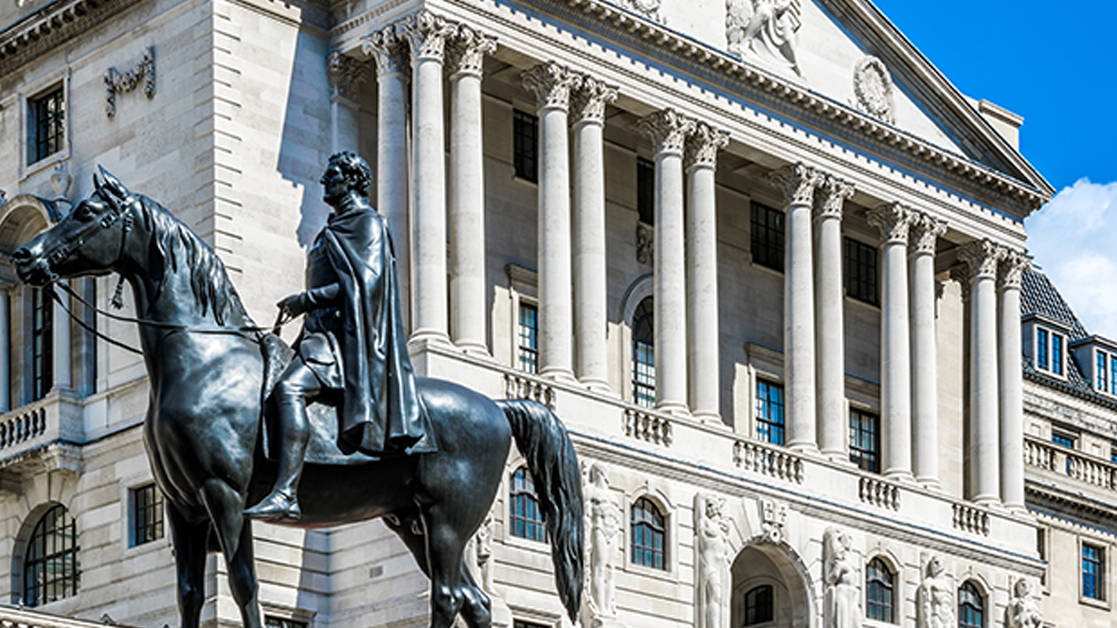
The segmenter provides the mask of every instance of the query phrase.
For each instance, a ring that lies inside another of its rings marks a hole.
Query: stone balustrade
[[[624,413],[624,430],[626,435],[654,444],[670,446],[673,440],[673,428],[671,420],[666,416],[658,413],[648,412],[635,408],[627,408]]]
[[[737,467],[749,471],[801,484],[804,477],[804,465],[801,456],[781,447],[772,446],[757,441],[741,439],[734,444],[733,451],[733,458]]]
[[[552,386],[542,379],[525,374],[511,373],[504,373],[504,387],[506,399],[526,399],[538,402],[553,410],[555,409],[555,392]]]
[[[962,530],[971,533],[986,536],[990,535],[990,516],[988,512],[981,508],[971,506],[966,504],[956,503],[953,507],[953,524],[956,529]]]
[[[877,477],[864,476],[860,479],[859,490],[859,495],[862,502],[893,510],[899,510],[900,504],[900,489],[897,485]]]
[[[1025,437],[1025,464],[1052,472],[1063,473],[1075,480],[1111,491],[1117,490],[1117,464],[1073,450],[1033,437]]]
[[[39,437],[46,433],[47,419],[46,410],[41,404],[32,407],[19,410],[0,420],[0,451],[11,448]]]
[[[0,460],[11,459],[25,452],[32,451],[57,440],[80,441],[83,433],[81,407],[79,401],[70,394],[55,391],[43,399],[19,407],[0,416]]]
[[[100,622],[68,618],[14,607],[0,604],[0,628],[104,628],[106,622]],[[121,626],[114,623],[113,626]]]

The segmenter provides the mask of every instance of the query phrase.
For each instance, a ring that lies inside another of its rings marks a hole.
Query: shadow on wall
[[[282,177],[296,187],[301,188],[300,219],[296,232],[300,246],[307,247],[325,224],[330,209],[321,199],[318,182],[328,160],[330,149],[330,89],[326,73],[327,41],[300,30],[293,59],[277,168]]]

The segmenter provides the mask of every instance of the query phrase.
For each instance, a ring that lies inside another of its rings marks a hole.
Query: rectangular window
[[[60,85],[50,91],[28,100],[28,164],[35,163],[61,150],[64,142],[65,103],[63,96],[63,89]]]
[[[639,156],[636,161],[637,169],[637,209],[640,222],[654,227],[655,209],[654,205],[655,189],[655,166],[653,162]]]
[[[154,484],[131,490],[132,518],[132,545],[136,546],[164,538],[163,496]]]
[[[520,301],[517,331],[518,342],[517,347],[517,358],[516,365],[519,370],[533,374],[538,373],[538,335],[539,331],[538,318],[538,310],[536,306]]]
[[[1062,335],[1052,333],[1051,337],[1052,343],[1051,359],[1052,357],[1052,372],[1057,375],[1063,375],[1063,347],[1064,339]]]
[[[751,203],[751,247],[752,259],[754,263],[783,273],[784,267],[784,213],[756,202]]]
[[[1108,360],[1108,355],[1104,352],[1100,351],[1096,351],[1096,386],[1099,391],[1108,392],[1108,374],[1107,370]]]
[[[542,624],[534,623],[516,619],[513,623],[513,628],[549,628]]]
[[[31,385],[32,401],[41,399],[47,395],[53,384],[53,304],[42,289],[32,289],[31,366]]]
[[[783,386],[758,379],[757,390],[756,425],[757,436],[760,440],[777,445],[784,445],[784,409]]]
[[[849,436],[850,458],[853,463],[863,470],[875,473],[880,473],[880,440],[879,417],[875,415],[855,409],[851,409],[849,417],[850,427]]]
[[[847,237],[844,241],[845,265],[844,270],[846,294],[850,297],[872,305],[878,305],[877,248]]]
[[[515,177],[534,183],[538,181],[538,118],[531,114],[518,110],[513,110],[513,117],[514,124],[513,135],[514,152],[513,159]]]
[[[1083,543],[1082,548],[1082,596],[1088,598],[1098,600],[1104,600],[1104,549]]]
[[[1038,369],[1045,370],[1050,370],[1048,356],[1048,333],[1046,329],[1039,328],[1036,334],[1036,365]]]
[[[1076,440],[1076,436],[1061,432],[1052,432],[1052,442],[1065,447],[1073,449],[1075,446]]]
[[[1042,528],[1037,528],[1037,554],[1038,558],[1046,563],[1047,559],[1047,544],[1046,529]],[[1046,586],[1046,583],[1047,572],[1046,567],[1041,575],[1041,585]]]
[[[265,620],[264,622],[265,628],[307,628],[308,624],[307,622],[288,618],[283,618],[272,616],[265,616]]]
[[[1110,355],[1110,393],[1116,395],[1117,395],[1117,355]]]

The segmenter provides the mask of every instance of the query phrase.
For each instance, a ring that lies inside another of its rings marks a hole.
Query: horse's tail
[[[574,449],[565,427],[554,413],[544,405],[530,400],[498,400],[497,404],[503,411],[510,424],[517,447],[526,458],[528,468],[533,480],[550,537],[557,589],[572,621],[576,621],[576,616],[580,607],[583,579],[583,531],[584,523],[581,474]]]

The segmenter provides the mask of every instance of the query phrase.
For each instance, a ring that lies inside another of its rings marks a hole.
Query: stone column
[[[56,290],[61,301],[53,301],[53,336],[52,341],[53,365],[53,389],[69,391],[73,389],[71,371],[72,367],[71,350],[71,320],[67,310],[72,309],[71,300],[69,294],[61,290]],[[70,280],[58,280],[69,284]],[[48,298],[44,292],[44,298]]]
[[[0,283],[0,413],[7,412],[12,408],[11,399],[11,338],[10,334],[11,324],[11,286],[6,283]]]
[[[1031,259],[1022,252],[1005,249],[1001,266],[1000,301],[999,325],[1000,329],[1000,398],[1000,416],[1001,496],[1005,506],[1021,513],[1026,512],[1024,490],[1024,447],[1023,388],[1021,362],[1022,350],[1020,315],[1020,293],[1023,273],[1031,266]]]
[[[359,86],[366,80],[367,67],[364,63],[335,51],[327,57],[327,75],[330,86],[331,138],[331,152],[345,151],[358,152],[359,134]]]
[[[446,189],[443,90],[443,62],[446,39],[453,34],[454,28],[442,18],[424,10],[403,21],[396,30],[409,42],[412,70],[412,168],[413,182],[411,192],[414,244],[412,252],[413,276],[413,342],[444,344],[449,343],[446,270]]]
[[[639,120],[639,128],[652,139],[655,150],[655,213],[654,250],[654,330],[656,369],[656,408],[666,412],[687,414],[687,364],[685,258],[683,152],[685,137],[694,130],[694,122],[672,109],[665,109]]]
[[[815,338],[811,216],[815,189],[822,179],[822,175],[803,163],[796,163],[772,172],[768,176],[771,181],[782,188],[784,195],[785,216],[784,321],[785,401],[788,447],[802,451],[817,452],[817,435],[815,385]]]
[[[941,488],[938,471],[938,405],[937,382],[935,258],[937,239],[946,232],[946,222],[921,213],[914,223],[909,253],[910,273],[911,334],[913,451],[913,470],[917,481],[930,488]]]
[[[486,339],[486,319],[485,196],[483,162],[482,105],[481,83],[484,55],[495,51],[497,40],[462,24],[450,46],[451,124],[450,204],[450,294],[451,330],[454,342],[468,353],[485,356],[489,355]]]
[[[854,185],[833,176],[826,176],[815,197],[814,223],[817,257],[815,261],[815,286],[817,360],[816,367],[818,437],[821,452],[832,459],[848,463],[847,433],[848,421],[845,403],[844,342],[844,315],[843,256],[841,226],[844,202],[853,195]]]
[[[969,450],[971,499],[980,504],[1000,504],[999,425],[999,412],[996,279],[1001,250],[988,239],[968,243],[959,252],[959,259],[968,267],[970,287],[970,340],[969,344],[970,386],[970,419]],[[1018,367],[1019,356],[1015,359]]]
[[[584,385],[601,392],[609,392],[606,336],[607,326],[607,270],[605,204],[605,165],[603,143],[605,104],[616,100],[618,89],[587,76],[582,79],[581,87],[572,96],[575,174],[573,236],[575,373]]]
[[[408,215],[409,192],[408,143],[407,133],[408,89],[407,63],[402,54],[400,43],[393,26],[365,37],[362,49],[364,53],[373,56],[377,65],[378,99],[377,110],[376,209],[385,216],[391,233],[397,261],[397,269],[401,298],[401,312],[407,329],[411,330],[410,317],[412,300],[410,296],[411,275],[410,246],[411,240]]]
[[[580,85],[581,76],[554,62],[534,66],[522,75],[524,87],[537,96],[540,133],[540,173],[538,185],[538,274],[540,330],[539,356],[541,376],[573,381],[573,343],[572,254],[571,233],[568,110],[570,92]]]
[[[879,228],[882,239],[881,249],[883,260],[881,312],[881,396],[884,472],[886,476],[904,480],[912,479],[911,468],[912,435],[911,428],[911,374],[907,255],[908,233],[912,218],[912,211],[897,203],[890,203],[870,212],[869,223]]]
[[[689,372],[689,402],[692,413],[699,418],[720,422],[719,405],[720,390],[719,375],[720,362],[719,355],[720,334],[718,288],[718,254],[715,174],[717,151],[728,144],[728,132],[714,129],[700,121],[686,142],[686,165],[688,198],[686,220],[686,268],[687,308],[686,317],[689,328],[688,358]]]

